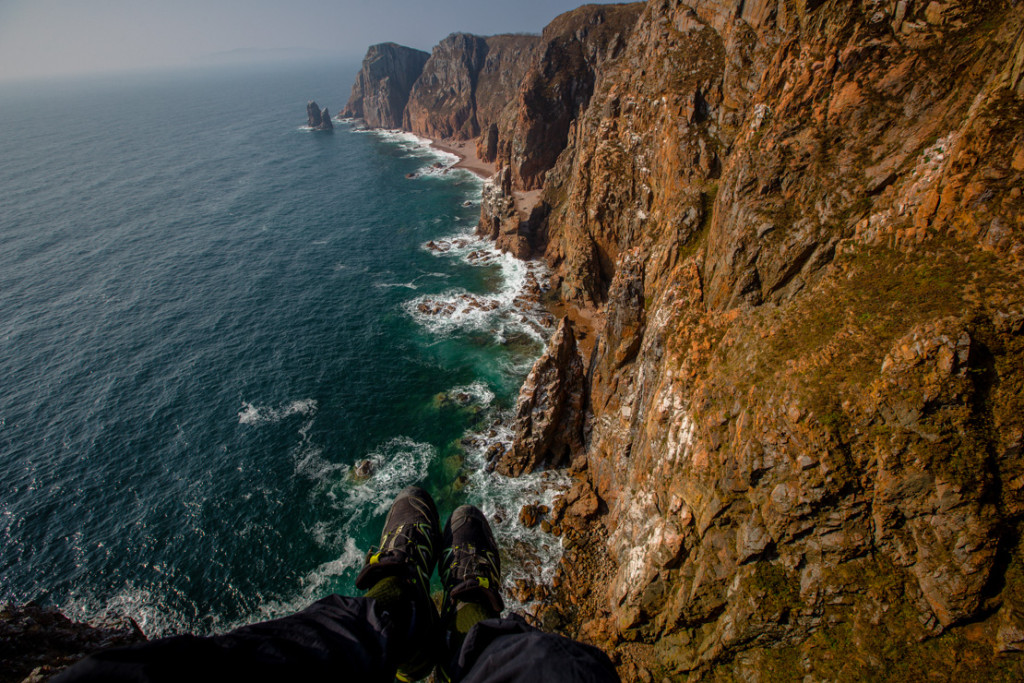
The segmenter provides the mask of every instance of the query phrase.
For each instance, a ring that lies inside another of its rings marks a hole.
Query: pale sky
[[[585,3],[580,0],[0,0],[0,80],[29,79],[54,75],[127,70],[210,63],[221,53],[237,50],[277,50],[289,56],[297,48],[329,54],[352,61],[360,60],[369,44],[392,41],[427,50],[448,34],[459,30],[484,35],[509,32],[539,32],[554,16]]]

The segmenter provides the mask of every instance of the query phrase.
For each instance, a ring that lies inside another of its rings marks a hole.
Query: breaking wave
[[[461,288],[453,288],[439,294],[422,295],[407,302],[403,308],[418,323],[435,335],[446,336],[456,333],[483,331],[492,334],[497,343],[504,345],[513,334],[525,334],[541,345],[550,335],[555,321],[542,305],[542,297],[550,288],[548,271],[542,263],[534,261],[522,261],[497,249],[492,242],[478,237],[469,230],[454,236],[427,242],[422,247],[439,258],[451,258],[476,267],[498,267],[501,277],[501,285],[497,292],[486,294],[473,293]]]

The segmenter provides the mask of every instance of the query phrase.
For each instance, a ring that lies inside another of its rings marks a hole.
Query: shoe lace
[[[388,531],[381,540],[380,549],[371,555],[370,563],[375,564],[383,558],[390,559],[409,565],[415,570],[420,583],[425,589],[429,590],[429,576],[428,572],[432,567],[433,551],[430,532],[431,528],[428,524],[418,523],[414,524],[401,524]]]
[[[478,548],[472,544],[452,546],[444,551],[444,561],[442,565],[444,569],[443,583],[447,585],[471,578],[486,579],[488,583],[498,581],[497,562],[491,551]]]

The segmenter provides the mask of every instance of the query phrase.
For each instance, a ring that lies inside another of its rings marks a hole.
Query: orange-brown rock
[[[533,51],[538,41],[537,37],[520,35],[501,35],[488,38],[457,32],[449,36],[434,48],[411,92],[404,114],[403,127],[417,134],[432,138],[473,139],[492,126],[509,103],[533,57]],[[484,155],[485,160],[494,160]]]
[[[563,297],[602,308],[590,376],[585,477],[601,504],[613,577],[577,593],[606,586],[604,599],[575,624],[606,618],[629,645],[618,650],[625,659],[642,655],[660,675],[744,679],[771,670],[781,681],[813,675],[832,680],[903,676],[938,665],[971,680],[1020,676],[1023,662],[1007,655],[1019,647],[1024,599],[1024,559],[1018,544],[1024,469],[1020,449],[1024,432],[1024,345],[1018,324],[1024,314],[1024,211],[1014,159],[1024,138],[1024,101],[1019,91],[1024,17],[1003,2],[883,3],[869,6],[672,0],[648,3],[621,56],[607,65],[589,105],[570,132],[568,146],[545,178],[543,201],[551,207],[541,235]],[[899,657],[878,653],[899,641]]]
[[[579,354],[570,322],[567,318],[563,318],[551,339],[545,352],[535,363],[522,388],[517,402],[514,440],[510,449],[501,455],[495,467],[499,473],[515,476],[531,472],[541,467],[557,467],[568,463],[570,458],[583,452],[583,392],[584,376],[582,360]]]

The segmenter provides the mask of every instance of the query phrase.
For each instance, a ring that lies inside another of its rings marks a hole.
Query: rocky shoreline
[[[437,150],[457,156],[460,160],[451,167],[457,169],[464,169],[473,173],[484,180],[490,179],[495,174],[495,163],[487,162],[478,157],[475,145],[468,141],[446,140],[431,140],[431,146]]]
[[[56,610],[29,603],[22,606],[0,605],[0,683],[33,683],[44,680],[89,654],[107,648],[125,646],[144,641],[146,637],[136,623],[128,618],[113,617],[90,624],[72,621]]]

